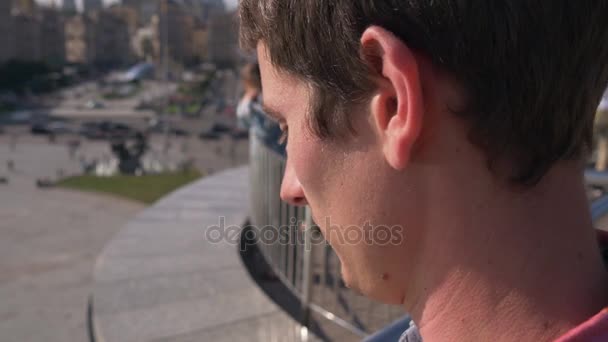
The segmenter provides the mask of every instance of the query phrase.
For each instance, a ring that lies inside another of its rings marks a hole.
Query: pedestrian
[[[237,110],[237,116],[239,119],[239,126],[241,129],[250,128],[253,137],[258,139],[263,142],[267,147],[280,153],[284,153],[284,147],[281,141],[281,131],[277,122],[271,117],[265,113],[262,104],[262,85],[260,75],[259,63],[249,63],[242,69],[241,76],[245,92],[239,103]]]
[[[68,149],[70,160],[74,160],[76,156],[76,154],[80,146],[80,140],[76,139],[70,139],[68,143]]]
[[[605,171],[608,166],[608,89],[604,94],[596,113],[594,124],[594,128],[597,141],[597,154],[595,167],[597,171]]]
[[[241,130],[247,130],[251,125],[251,103],[260,103],[261,91],[261,83],[259,67],[256,63],[248,63],[241,69],[241,79],[244,92],[237,106],[236,112],[237,116],[237,128]]]

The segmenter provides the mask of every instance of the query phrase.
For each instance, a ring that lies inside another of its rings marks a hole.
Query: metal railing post
[[[303,234],[304,236],[303,261],[303,277],[301,301],[302,309],[302,324],[306,333],[303,333],[302,340],[306,342],[308,334],[306,328],[309,327],[310,319],[310,306],[311,300],[312,278],[312,224],[313,226],[311,211],[309,207],[306,207],[305,212],[305,225]]]

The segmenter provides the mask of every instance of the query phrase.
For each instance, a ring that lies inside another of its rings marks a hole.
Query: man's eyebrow
[[[282,116],[278,110],[276,110],[269,106],[265,104],[263,104],[262,107],[265,113],[272,118],[277,121],[280,121],[282,118]]]

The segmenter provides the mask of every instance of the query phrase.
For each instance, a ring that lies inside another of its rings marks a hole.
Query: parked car
[[[43,121],[34,122],[30,127],[30,132],[33,134],[38,134],[43,135],[50,134],[64,134],[71,133],[74,131],[72,126],[67,122],[59,120],[41,120]]]
[[[13,124],[16,125],[29,124],[33,118],[33,114],[29,111],[25,110],[21,111],[17,111],[12,113],[8,115],[7,123]]]
[[[81,125],[79,132],[79,134],[89,139],[103,139],[103,133],[99,126],[99,122],[86,122]]]
[[[83,123],[80,129],[80,134],[85,137],[89,139],[111,139],[130,138],[136,134],[136,130],[125,124],[108,121],[103,121],[101,122],[87,122]]]
[[[220,139],[221,135],[217,133],[210,131],[204,131],[199,134],[199,138],[202,140],[216,140]]]
[[[177,136],[188,136],[191,134],[187,130],[177,127],[171,123],[166,121],[153,121],[149,126],[148,131],[152,133],[166,133]]]
[[[105,108],[105,105],[101,102],[93,100],[90,100],[84,104],[84,108],[87,109],[101,109]]]

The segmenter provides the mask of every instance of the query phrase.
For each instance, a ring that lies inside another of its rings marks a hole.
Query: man
[[[404,307],[412,316],[424,341],[485,341],[608,340],[608,313],[600,311],[608,302],[608,281],[589,213],[582,170],[592,139],[593,115],[608,80],[608,3],[604,0],[508,0],[482,1],[460,0],[240,0],[241,45],[257,50],[261,70],[265,107],[289,134],[287,148],[288,158],[281,193],[283,199],[297,205],[310,205],[314,218],[342,261],[344,279],[348,286],[372,298]],[[371,236],[382,227],[394,227],[392,242],[348,239],[353,227],[359,227],[364,236]]]
[[[608,91],[606,91],[602,97],[602,99],[597,109],[594,124],[594,133],[597,138],[597,156],[595,166],[596,170],[601,171],[605,171],[608,166]]]

